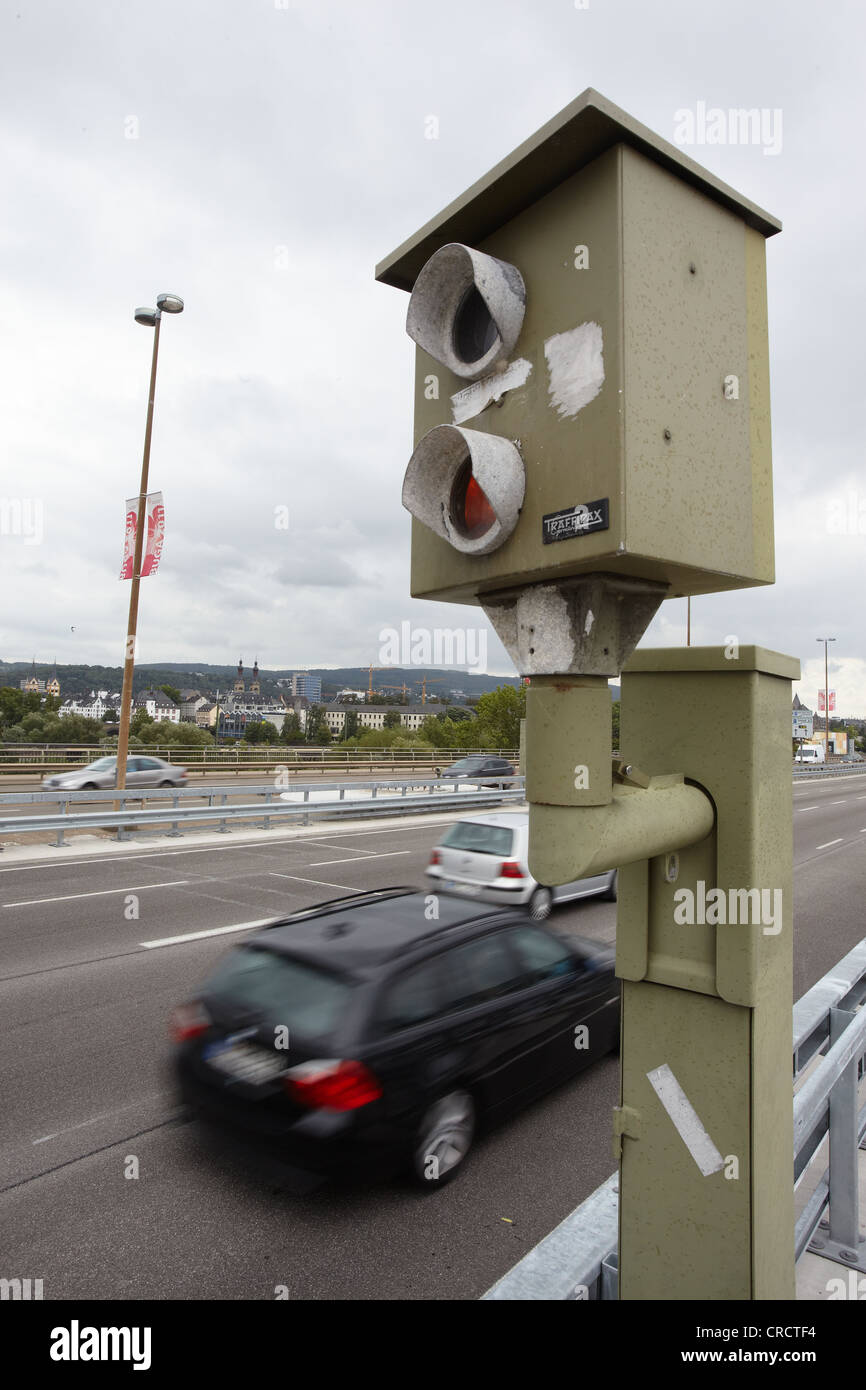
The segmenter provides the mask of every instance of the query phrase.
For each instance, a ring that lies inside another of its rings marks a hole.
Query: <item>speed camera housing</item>
[[[774,577],[765,242],[781,225],[590,90],[377,267],[377,279],[410,292],[406,329],[416,343],[415,449],[404,480],[403,501],[412,514],[412,595],[477,604],[503,591],[594,574],[651,582],[669,597],[772,583]]]

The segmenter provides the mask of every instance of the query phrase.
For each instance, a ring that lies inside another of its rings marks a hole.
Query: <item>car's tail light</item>
[[[519,862],[515,860],[506,860],[501,864],[500,871],[500,877],[516,879],[522,879],[526,876]]]
[[[188,775],[186,769],[180,771],[180,776],[181,780],[186,780]]]
[[[434,849],[430,855],[429,864],[430,866],[439,865],[441,862],[441,856],[438,850]]]
[[[294,1101],[308,1108],[346,1111],[362,1107],[380,1098],[383,1093],[379,1081],[367,1067],[358,1061],[329,1059],[312,1061],[292,1068],[286,1074],[283,1084]]]
[[[178,1005],[172,1012],[169,1025],[172,1042],[179,1043],[188,1041],[205,1033],[211,1025],[211,1020],[203,1006],[198,1000]]]

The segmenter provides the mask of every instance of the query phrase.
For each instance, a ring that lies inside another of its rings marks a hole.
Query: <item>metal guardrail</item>
[[[342,784],[293,787],[289,793],[270,785],[257,789],[265,804],[228,804],[227,797],[235,793],[213,789],[207,792],[192,788],[111,791],[26,793],[0,797],[2,801],[12,800],[53,801],[63,808],[55,813],[0,818],[0,834],[21,834],[56,831],[55,847],[63,846],[65,833],[73,829],[116,828],[118,840],[130,839],[129,830],[170,824],[169,837],[182,834],[178,825],[217,822],[220,832],[227,832],[227,821],[261,820],[263,829],[270,829],[272,821],[299,818],[305,826],[313,817],[368,817],[500,804],[504,801],[520,802],[524,799],[523,779],[515,776],[510,789],[501,790],[501,779],[474,779],[468,783],[452,779],[409,779]],[[68,812],[67,805],[96,800],[112,804],[96,812]],[[172,800],[171,808],[126,809],[126,802],[151,800]],[[311,801],[311,793],[321,794],[322,790],[337,790],[340,796],[330,801]],[[180,800],[192,797],[209,800],[207,806],[180,806]],[[369,789],[371,797],[361,800],[350,794]],[[399,791],[399,796],[379,796],[379,790]],[[301,796],[300,801],[286,800],[286,796]],[[220,805],[213,805],[216,797],[221,797]]]
[[[858,1153],[866,1135],[866,1104],[858,1111],[858,1081],[863,1077],[866,1046],[866,938],[800,999],[794,1009],[794,1079],[803,1081],[794,1098],[795,1188],[804,1180],[825,1139],[829,1137],[829,1163],[797,1221],[795,1229],[795,1258],[807,1249],[866,1274],[866,1249],[859,1239],[859,1188]],[[819,1056],[823,1060],[806,1075]],[[823,1219],[829,1206],[829,1220]]]
[[[244,748],[216,746],[210,747],[174,745],[153,745],[131,750],[129,756],[158,756],[169,762],[197,767],[235,767],[239,762],[259,767],[282,763],[294,768],[306,765],[344,767],[366,767],[380,763],[430,766],[478,753],[517,760],[519,749],[393,747],[377,749],[344,749],[331,745],[251,745]],[[51,766],[60,763],[73,767],[85,765],[97,755],[111,755],[113,750],[100,744],[82,745],[45,744],[41,745],[0,744],[0,772],[6,767]]]
[[[618,1219],[619,1173],[615,1172],[577,1208],[484,1295],[482,1301],[584,1301],[616,1298],[616,1246]]]
[[[795,778],[833,775],[860,774],[866,773],[866,761],[860,763],[840,764],[827,763],[817,764],[796,764],[793,769],[793,774]]]
[[[830,1161],[795,1224],[795,1259],[807,1250],[866,1274],[866,1245],[859,1236],[859,1190],[858,1149],[866,1146],[866,1104],[858,1111],[858,1081],[863,1078],[866,1055],[866,937],[798,1001],[793,1010],[793,1081],[803,1081],[793,1098],[794,1128],[794,1188],[800,1187],[825,1140],[829,1137]],[[614,1173],[482,1297],[488,1301],[617,1299],[618,1295],[618,1172]]]
[[[337,791],[341,801],[346,793],[369,789],[376,795],[379,789],[402,788],[433,788],[448,785],[466,784],[497,787],[504,781],[523,786],[523,777],[517,774],[484,778],[411,777],[309,783],[309,785],[276,781],[239,788],[188,786],[141,788],[126,787],[121,792],[116,789],[22,791],[0,793],[0,804],[29,804],[46,803],[77,804],[98,801],[115,802],[195,798],[199,800],[223,794],[273,797],[287,793]]]

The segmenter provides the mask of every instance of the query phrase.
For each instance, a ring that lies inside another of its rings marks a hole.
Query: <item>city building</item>
[[[181,716],[180,706],[170,697],[160,690],[146,689],[134,698],[133,707],[134,711],[145,709],[149,717],[158,722],[166,720],[179,724]]]
[[[209,699],[198,691],[181,691],[180,716],[182,722],[196,722],[196,716],[199,709],[209,704]]]
[[[219,737],[241,738],[248,723],[268,721],[280,732],[291,705],[282,696],[278,698],[264,695],[251,688],[249,692],[237,690],[237,681],[234,688],[219,704]]]
[[[371,706],[329,705],[324,708],[323,718],[333,737],[341,737],[345,728],[347,716],[351,713],[356,714],[359,733],[366,729],[382,729],[386,727],[385,718],[388,713],[396,713],[399,717],[401,727],[409,731],[417,731],[432,712],[429,706],[418,705],[398,706]]]
[[[303,696],[311,703],[317,703],[321,701],[321,678],[312,675],[308,672],[295,672],[292,678],[292,694],[296,696]]]
[[[90,692],[89,696],[72,697],[63,702],[58,711],[59,718],[75,715],[98,720],[113,720],[117,718],[122,696],[119,692],[113,693],[106,690]]]
[[[205,699],[196,709],[194,714],[192,720],[199,728],[213,730],[216,721],[217,711],[217,707],[216,703]]]
[[[34,657],[31,668],[31,672],[28,677],[19,681],[19,689],[27,693],[46,694],[52,696],[60,696],[60,686],[57,674],[57,669],[55,660],[52,676],[47,680],[40,679],[37,675],[35,657]]]

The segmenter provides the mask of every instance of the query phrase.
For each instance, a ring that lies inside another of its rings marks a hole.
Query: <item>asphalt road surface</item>
[[[179,1124],[167,1073],[167,1016],[244,932],[224,931],[352,891],[404,883],[421,885],[436,826],[395,823],[384,828],[321,828],[308,838],[260,838],[215,846],[173,841],[103,857],[64,857],[0,868],[0,1074],[4,1078],[0,1151],[0,1276],[43,1278],[45,1298],[272,1299],[283,1284],[292,1299],[475,1299],[611,1173],[611,1108],[617,1102],[618,1065],[608,1058],[478,1143],[461,1178],[438,1193],[421,1193],[399,1181],[372,1187],[305,1184],[221,1144],[194,1124]],[[795,998],[866,934],[861,905],[866,894],[866,775],[795,786]],[[615,939],[615,906],[590,900],[554,914],[556,926],[608,941]]]

